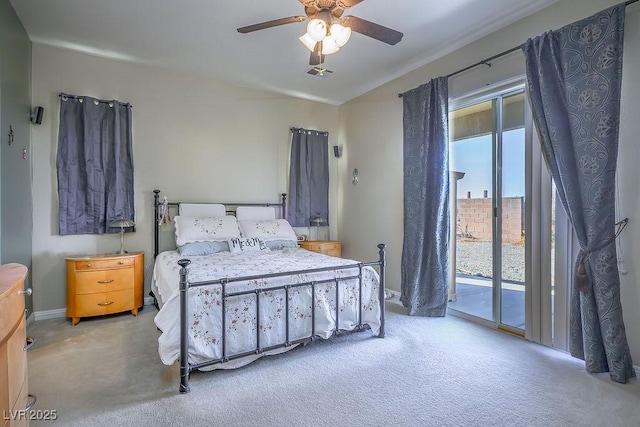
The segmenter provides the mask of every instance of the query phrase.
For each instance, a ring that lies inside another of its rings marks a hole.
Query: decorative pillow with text
[[[261,239],[255,238],[233,238],[228,240],[229,248],[231,253],[250,252],[256,252],[269,249]]]

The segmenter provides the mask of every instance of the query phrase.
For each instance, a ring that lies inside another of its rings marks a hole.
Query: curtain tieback
[[[614,235],[599,245],[582,252],[575,276],[575,288],[587,295],[590,288],[590,284],[584,264],[584,261],[588,255],[609,245],[617,238],[628,223],[628,218],[625,218],[614,225],[617,227]]]

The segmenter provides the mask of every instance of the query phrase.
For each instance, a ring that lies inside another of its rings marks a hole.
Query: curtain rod
[[[303,128],[299,128],[291,127],[290,130],[291,133],[298,131],[298,132],[303,131],[309,133],[314,132],[317,134],[323,134],[326,136],[328,136],[328,132],[325,131],[309,130]]]
[[[72,95],[64,93],[59,93],[58,97],[62,98],[73,99],[80,99],[84,98],[84,96],[80,96]],[[94,98],[97,102],[102,103],[110,103],[117,100],[103,100]],[[120,102],[120,105],[123,106],[131,108],[132,106],[131,104],[127,103],[123,103],[119,101],[116,102]]]
[[[487,65],[491,67],[490,61],[491,61],[521,49],[521,44],[510,49],[504,51],[491,57],[485,59],[461,69],[447,75],[446,77],[449,78],[464,72],[481,65]],[[625,6],[628,6],[639,1],[639,0],[629,0],[625,2]],[[401,98],[403,97],[403,93],[398,93],[398,97]]]

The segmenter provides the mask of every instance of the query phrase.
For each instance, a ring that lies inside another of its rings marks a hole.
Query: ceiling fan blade
[[[321,52],[322,50],[322,44],[321,42],[317,42],[314,48],[314,52],[311,52],[309,64],[312,65],[319,65],[323,63],[324,61],[324,56]]]
[[[284,18],[263,22],[261,23],[243,27],[237,29],[238,32],[244,34],[260,30],[282,25],[292,23],[305,21],[308,18],[305,16],[293,16]]]
[[[401,41],[403,36],[403,33],[397,31],[369,21],[353,16],[347,16],[342,19],[342,24],[352,29],[351,30],[375,39],[390,45],[394,45]]]

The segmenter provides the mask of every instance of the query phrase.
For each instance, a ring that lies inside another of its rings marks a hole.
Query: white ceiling
[[[106,57],[143,63],[198,75],[224,82],[339,105],[557,1],[547,0],[365,0],[346,11],[344,15],[353,15],[405,33],[403,40],[394,47],[356,33],[340,51],[326,57],[325,66],[335,72],[324,78],[309,76],[309,51],[297,40],[306,30],[306,22],[288,24],[247,34],[238,34],[236,28],[275,19],[304,14],[303,5],[295,0],[10,0],[33,42],[58,46]]]

